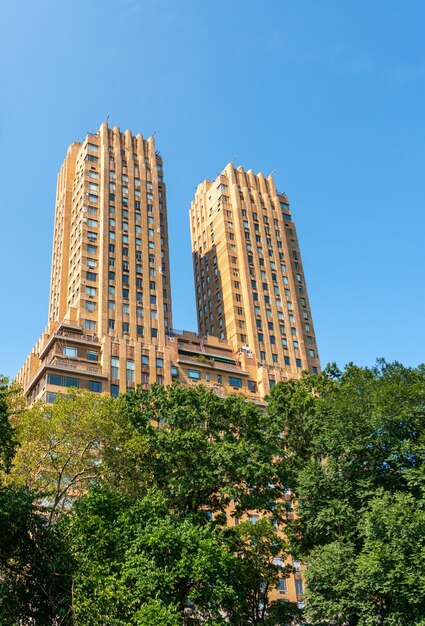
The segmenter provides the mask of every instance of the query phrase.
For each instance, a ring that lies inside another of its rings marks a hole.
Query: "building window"
[[[111,378],[116,379],[120,378],[119,377],[119,358],[117,357],[111,357]]]
[[[102,392],[102,382],[96,381],[89,381],[89,389],[90,391],[99,393]]]
[[[149,356],[147,355],[142,355],[142,366],[148,366],[149,364]]]
[[[113,330],[115,329],[115,321],[113,319],[109,319],[108,322],[108,329]]]
[[[171,373],[172,377],[178,377],[179,375],[179,371],[177,366],[172,366],[171,369]]]
[[[296,367],[300,369],[301,367],[302,369],[302,363],[301,359],[298,359],[297,357],[296,362]]]
[[[157,358],[156,361],[156,367],[159,368],[163,368],[163,359],[161,358]]]
[[[89,330],[95,330],[95,322],[91,320],[84,320],[84,329]]]
[[[50,384],[60,386],[62,385],[62,378],[60,375],[54,374],[49,374],[48,379],[48,384]]]
[[[119,395],[119,386],[115,384],[111,384],[110,390],[111,396],[116,397]]]
[[[242,388],[242,379],[241,379],[237,377],[229,377],[228,381],[230,386],[237,388]]]
[[[77,358],[77,348],[75,347],[68,346],[64,346],[63,351],[64,356],[71,358]]]
[[[127,359],[126,362],[126,379],[127,383],[132,382],[134,382],[134,360]]]
[[[69,387],[73,387],[80,388],[80,383],[79,379],[72,377],[65,376],[61,376],[56,374],[49,374],[48,379],[48,383],[59,386]]]
[[[97,274],[93,273],[94,272],[87,271],[86,274],[86,280],[94,281],[94,283],[97,279]]]
[[[87,352],[87,358],[88,360],[97,362],[98,358],[98,354],[97,351],[89,350]]]
[[[88,286],[87,287],[86,285],[85,290],[86,295],[92,296],[96,296],[96,288]]]
[[[188,370],[188,377],[193,380],[200,380],[201,378],[201,372],[197,370]]]

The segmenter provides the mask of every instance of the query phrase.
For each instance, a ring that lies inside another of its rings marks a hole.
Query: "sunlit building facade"
[[[296,230],[286,195],[277,191],[272,175],[266,178],[261,174],[228,164],[215,181],[205,180],[198,186],[190,212],[193,257],[199,334],[216,336],[231,343],[236,353],[250,354],[255,358],[258,370],[254,380],[261,396],[265,396],[276,382],[300,376],[303,369],[317,374],[320,366],[312,318]]]

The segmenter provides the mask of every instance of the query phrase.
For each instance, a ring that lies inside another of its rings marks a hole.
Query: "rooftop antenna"
[[[110,114],[108,114],[105,120],[105,121],[107,124],[110,117]]]
[[[277,170],[275,169],[277,168],[273,169],[271,173],[270,173],[268,177],[272,176]]]

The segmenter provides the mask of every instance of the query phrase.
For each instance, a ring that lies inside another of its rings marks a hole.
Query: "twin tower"
[[[103,123],[96,134],[88,134],[83,143],[72,143],[58,175],[48,324],[17,376],[30,404],[39,399],[51,402],[69,386],[117,395],[137,386],[147,389],[151,383],[169,384],[177,380],[186,385],[204,384],[219,395],[242,394],[261,406],[274,383],[301,376],[302,369],[316,373],[320,367],[298,240],[287,197],[275,189],[274,179],[228,164],[214,182],[206,179],[198,185],[190,210],[190,221],[198,323],[198,333],[173,329],[169,261],[166,191],[162,159],[151,137],[146,139]]]

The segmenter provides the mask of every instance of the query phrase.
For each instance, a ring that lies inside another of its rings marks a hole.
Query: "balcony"
[[[205,356],[201,355],[197,356],[185,355],[179,354],[178,362],[182,363],[195,364],[200,367],[206,368],[213,368],[219,370],[223,370],[223,369],[243,375],[248,375],[248,372],[244,371],[239,367],[235,364],[225,363],[220,362],[209,359]]]
[[[79,340],[80,341],[94,343],[99,343],[99,339],[95,336],[88,335],[84,333],[79,332],[75,332],[68,330],[60,329],[54,333],[54,337],[61,337]]]
[[[64,340],[65,344],[67,340],[81,344],[99,344],[100,342],[97,337],[83,333],[81,327],[76,323],[70,321],[69,325],[64,321],[49,337],[39,355],[40,361],[44,358],[56,340]]]
[[[98,364],[91,364],[78,360],[74,360],[64,357],[58,355],[54,355],[46,364],[46,366],[52,366],[62,368],[60,369],[72,370],[75,372],[80,372],[99,375],[106,377],[106,375],[102,374],[102,367]]]

